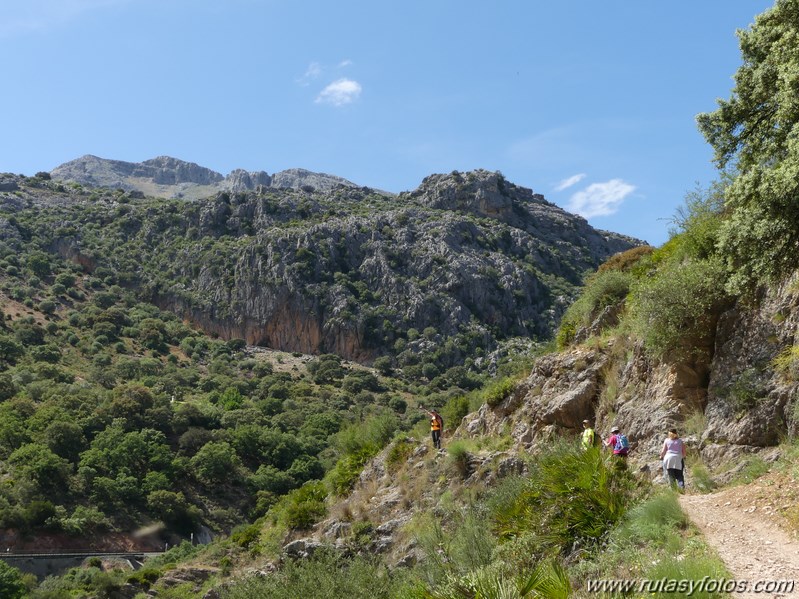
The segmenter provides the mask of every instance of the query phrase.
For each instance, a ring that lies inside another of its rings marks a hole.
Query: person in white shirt
[[[675,429],[670,429],[667,437],[660,452],[660,457],[668,474],[669,480],[672,486],[676,485],[679,489],[684,489],[685,485],[684,480],[684,458],[686,454],[685,445]]]

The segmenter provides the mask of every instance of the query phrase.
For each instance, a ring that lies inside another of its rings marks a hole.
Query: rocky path
[[[684,511],[702,532],[708,544],[714,547],[735,579],[748,581],[749,589],[745,592],[733,593],[733,597],[799,597],[799,539],[780,526],[780,510],[786,508],[780,503],[786,501],[778,489],[766,489],[734,487],[720,492],[706,495],[685,495],[680,497],[680,503]],[[795,581],[793,592],[782,592],[774,581]],[[753,586],[760,581],[761,591],[757,594]]]

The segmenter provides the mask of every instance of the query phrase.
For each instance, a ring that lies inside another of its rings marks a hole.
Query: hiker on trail
[[[596,445],[600,444],[601,440],[591,425],[590,420],[583,420],[583,432],[581,436],[581,446],[584,451]]]
[[[626,436],[620,430],[618,426],[614,426],[611,430],[611,434],[607,441],[606,445],[611,448],[614,456],[621,458],[626,458],[629,452],[629,442]]]
[[[432,410],[426,410],[431,419],[431,432],[434,448],[441,449],[441,436],[443,428],[443,417],[434,409]]]
[[[665,440],[660,453],[660,457],[668,474],[669,482],[672,487],[676,484],[677,487],[682,490],[685,486],[684,479],[684,458],[686,454],[685,446],[684,442],[680,438],[675,428],[669,430],[668,436]]]

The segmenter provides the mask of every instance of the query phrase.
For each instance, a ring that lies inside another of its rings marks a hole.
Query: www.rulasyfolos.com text
[[[586,590],[590,592],[624,592],[659,593],[680,593],[690,597],[696,593],[718,592],[723,593],[742,593],[746,592],[768,594],[780,594],[793,592],[797,581],[791,580],[756,580],[734,579],[704,577],[696,580],[690,579],[592,579],[587,581]]]

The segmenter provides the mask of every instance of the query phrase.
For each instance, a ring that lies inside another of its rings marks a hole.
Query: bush
[[[516,380],[512,378],[503,378],[494,381],[484,388],[481,394],[481,398],[483,402],[488,404],[492,408],[497,406],[507,397],[512,393],[516,385]]]
[[[453,441],[447,449],[448,457],[448,462],[458,475],[465,479],[469,473],[469,458],[470,456],[465,443],[462,441]]]
[[[530,471],[529,478],[523,482],[520,492],[499,494],[489,503],[495,526],[501,537],[509,539],[534,531],[537,549],[543,555],[555,551],[566,553],[577,544],[581,546],[598,546],[601,541],[625,514],[627,507],[640,493],[633,474],[626,468],[619,468],[616,462],[606,462],[599,447],[584,451],[574,444],[561,443],[551,446],[542,453]]]
[[[404,573],[400,570],[391,574],[380,562],[361,557],[349,559],[330,554],[320,554],[309,560],[287,561],[279,571],[270,575],[238,579],[223,592],[222,599],[249,599],[255,597],[301,597],[305,599],[328,599],[332,597],[369,597],[375,599],[390,599],[402,596],[412,596],[400,594],[404,579]]]
[[[620,533],[622,537],[636,542],[645,541],[658,543],[663,541],[668,537],[668,533],[676,528],[685,529],[688,524],[688,519],[682,511],[677,500],[677,496],[672,492],[667,491],[656,495],[631,509],[625,518],[625,522]]]
[[[556,336],[558,348],[563,348],[571,344],[578,329],[590,326],[605,308],[622,302],[628,295],[633,278],[629,273],[619,270],[606,269],[593,275],[588,279],[580,297],[569,307],[563,317]]]
[[[597,269],[597,273],[603,273],[607,271],[615,271],[628,272],[634,269],[640,262],[645,257],[651,254],[656,248],[647,245],[643,245],[615,254],[608,259]]]
[[[457,427],[465,416],[469,413],[469,402],[467,398],[461,395],[450,398],[442,410],[442,416],[449,427],[453,429]]]
[[[197,479],[208,485],[227,482],[234,478],[238,470],[239,460],[234,450],[228,443],[211,441],[202,447],[191,459],[190,463]]]
[[[389,472],[396,472],[403,463],[406,462],[413,452],[415,445],[414,440],[403,435],[395,439],[388,450],[386,458],[386,465]]]
[[[678,209],[675,219],[675,223],[679,229],[680,244],[683,254],[687,257],[695,259],[707,259],[716,254],[724,207],[724,191],[728,186],[730,181],[724,175],[721,180],[713,183],[705,190],[698,186],[686,195],[684,205]]]
[[[390,376],[393,371],[392,364],[392,360],[386,356],[382,356],[375,359],[373,366],[381,375],[386,376]]]
[[[684,598],[687,592],[674,588],[674,592],[668,592],[667,581],[673,585],[680,582],[708,580],[713,581],[723,581],[729,586],[715,589],[708,584],[709,589],[697,588],[691,598],[708,599],[727,596],[726,591],[735,589],[736,580],[730,579],[730,575],[723,564],[719,559],[706,555],[694,556],[690,559],[682,559],[683,556],[666,555],[663,559],[657,561],[644,573],[643,578],[649,581],[649,588],[643,589],[658,597],[669,598]],[[662,585],[659,589],[658,584]]]
[[[237,545],[245,549],[248,549],[260,539],[261,526],[257,524],[251,524],[238,527],[231,532],[231,540]]]
[[[349,453],[340,458],[334,467],[328,474],[326,478],[334,493],[338,495],[343,495],[350,491],[359,477],[363,469],[368,460],[378,453],[379,449],[376,445],[367,445],[352,453]]]
[[[727,304],[728,296],[724,290],[725,280],[725,269],[719,261],[709,260],[673,264],[662,267],[654,278],[642,281],[633,293],[633,325],[639,336],[644,340],[647,350],[656,357],[686,358],[706,351],[712,344],[717,317]]]
[[[324,486],[320,481],[309,482],[285,496],[273,509],[279,514],[279,518],[289,529],[307,529],[324,517],[327,511],[325,501],[327,494]]]

